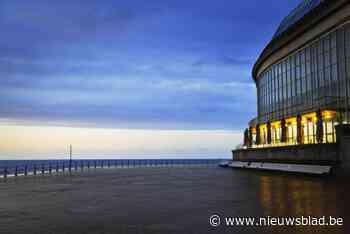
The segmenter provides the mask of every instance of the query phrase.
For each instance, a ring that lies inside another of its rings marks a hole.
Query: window
[[[264,114],[265,121],[270,117],[276,120],[286,114],[290,115],[299,113],[316,107],[320,105],[326,105],[323,97],[327,96],[327,99],[341,95],[347,92],[337,88],[347,86],[344,84],[337,84],[344,81],[339,79],[338,62],[338,56],[337,52],[339,49],[339,38],[344,36],[345,45],[346,68],[350,77],[350,24],[344,30],[344,34],[339,33],[339,30],[319,38],[318,40],[294,53],[270,67],[262,74],[258,83],[259,107],[259,113]],[[305,141],[310,142],[315,140],[309,138]]]

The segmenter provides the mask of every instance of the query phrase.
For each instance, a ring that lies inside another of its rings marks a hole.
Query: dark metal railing
[[[41,175],[57,173],[63,173],[67,172],[69,173],[88,170],[94,170],[100,168],[134,168],[157,167],[176,167],[180,166],[184,167],[199,166],[205,167],[206,166],[217,166],[221,159],[153,159],[141,160],[133,159],[131,160],[83,160],[61,161],[54,161],[40,162],[36,163],[32,161],[28,161],[28,163],[22,163],[24,162],[18,164],[12,163],[12,165],[7,165],[0,168],[0,178],[6,178],[10,176],[13,177],[34,175]]]

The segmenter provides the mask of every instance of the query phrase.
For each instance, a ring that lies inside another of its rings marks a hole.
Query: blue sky
[[[55,1],[33,0],[28,1],[4,0],[0,4],[0,26],[1,30],[0,45],[0,118],[15,121],[30,121],[45,124],[85,125],[101,127],[136,129],[176,129],[189,130],[208,129],[241,130],[256,113],[256,100],[255,87],[251,77],[252,65],[264,46],[271,38],[282,18],[299,3],[299,0],[282,1],[278,0],[263,1],[255,0],[239,1],[155,0],[145,1],[131,0],[127,1],[115,0],[65,0]]]
[[[299,0],[282,1],[278,0],[263,1],[255,0],[238,1],[158,0],[143,1],[137,0],[62,0],[58,1],[30,0],[1,0],[0,8],[0,159],[31,159],[66,158],[69,143],[73,145],[75,155],[119,158],[123,156],[138,155],[165,157],[172,155],[194,157],[230,157],[230,151],[243,141],[243,130],[256,114],[256,94],[255,85],[251,78],[251,69],[260,52],[269,41],[283,18],[298,4]]]

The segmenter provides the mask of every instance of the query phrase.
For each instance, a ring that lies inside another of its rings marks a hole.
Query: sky
[[[301,0],[282,1],[278,0],[261,1],[257,0],[236,1],[228,0],[209,1],[205,0],[152,0],[148,1],[132,0],[62,0],[58,1],[30,0],[1,0],[0,5],[0,159],[57,157],[65,152],[68,144],[72,143],[81,155],[134,155],[207,155],[214,156],[229,155],[231,150],[242,141],[242,132],[248,121],[256,116],[256,94],[255,85],[251,78],[251,69],[259,54],[272,37],[280,22]]]

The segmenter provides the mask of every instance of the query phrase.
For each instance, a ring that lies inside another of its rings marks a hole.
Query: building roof
[[[321,4],[322,0],[303,0],[292,12],[283,19],[273,37],[274,38],[276,38],[286,31],[296,23],[300,20],[311,11]]]
[[[347,5],[350,4],[350,0],[302,0],[300,4],[289,14],[282,21],[272,39],[265,47],[255,63],[253,67],[252,73],[252,77],[256,83],[257,80],[258,72],[261,66],[269,57],[286,45],[310,29],[314,27],[324,19],[331,15],[336,13],[338,10]]]

